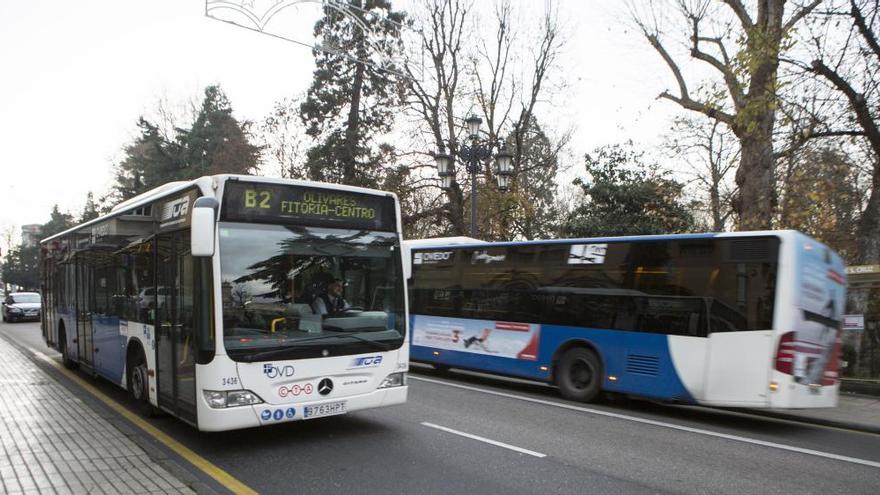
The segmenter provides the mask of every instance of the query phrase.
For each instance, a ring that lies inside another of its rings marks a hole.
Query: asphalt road
[[[877,493],[880,482],[880,436],[711,409],[662,405],[641,401],[587,404],[564,401],[549,386],[463,373],[439,374],[417,367],[412,374],[407,405],[242,431],[206,434],[170,417],[150,418],[150,422],[260,493],[643,493]],[[48,353],[42,343],[38,324],[0,324],[0,330],[24,345]],[[94,379],[101,390],[124,402],[125,393],[111,384]]]

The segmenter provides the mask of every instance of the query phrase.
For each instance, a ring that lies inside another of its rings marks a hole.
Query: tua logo
[[[160,219],[163,222],[170,220],[187,217],[189,203],[189,197],[184,197],[179,199],[165,203],[162,208]]]
[[[382,363],[382,358],[381,354],[376,356],[371,356],[367,357],[355,358],[352,362],[351,368],[367,367],[371,367],[378,366]]]
[[[291,365],[285,365],[279,367],[269,363],[263,365],[263,372],[267,377],[271,379],[283,377],[290,377],[294,375],[294,367]]]

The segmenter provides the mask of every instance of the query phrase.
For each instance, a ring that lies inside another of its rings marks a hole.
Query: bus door
[[[159,405],[186,420],[196,423],[195,366],[193,320],[193,259],[190,253],[190,231],[158,235],[156,304],[157,312],[157,376]]]
[[[94,352],[92,311],[92,270],[87,255],[80,253],[76,255],[76,315],[78,361],[90,367],[94,366]]]

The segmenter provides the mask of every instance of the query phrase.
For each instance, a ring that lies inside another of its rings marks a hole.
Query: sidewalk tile
[[[59,493],[63,494],[126,493],[194,493],[159,465],[150,462],[144,451],[60,384],[4,339],[0,339],[0,388],[0,490],[4,493]]]

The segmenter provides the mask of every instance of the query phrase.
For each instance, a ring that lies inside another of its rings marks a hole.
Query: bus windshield
[[[220,223],[220,252],[224,339],[227,352],[235,360],[289,359],[353,354],[400,348],[405,330],[399,239],[397,233],[362,230],[351,230],[310,227]]]

